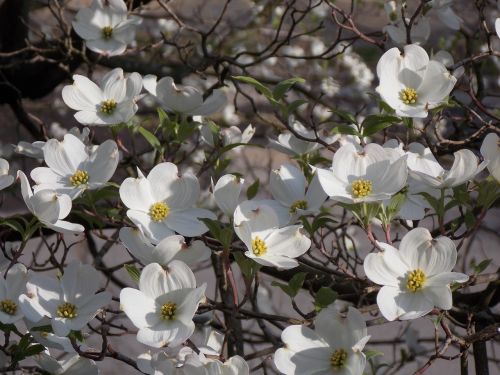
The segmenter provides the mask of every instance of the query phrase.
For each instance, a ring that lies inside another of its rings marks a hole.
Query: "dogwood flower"
[[[142,89],[142,78],[140,74],[135,73],[125,76],[121,68],[115,68],[109,72],[103,77],[99,86],[84,76],[78,75],[73,75],[73,84],[65,86],[62,91],[62,98],[66,105],[78,112],[74,116],[77,121],[85,125],[112,125],[129,121],[134,115],[138,109],[136,102],[140,99],[139,95]]]
[[[127,12],[127,6],[123,0],[94,0],[89,8],[81,8],[76,15],[72,24],[75,31],[85,41],[87,48],[97,53],[109,56],[121,55],[126,49],[127,45],[133,42],[135,38],[135,27],[143,21],[139,18],[133,16],[129,18]]]
[[[377,64],[377,73],[379,80],[379,85],[376,89],[384,101],[395,110],[398,116],[409,117],[426,117],[429,109],[434,108],[441,104],[450,93],[457,81],[455,77],[451,75],[442,63],[429,59],[427,52],[421,47],[415,44],[404,46],[403,54],[398,48],[392,48],[384,53]]]
[[[215,201],[217,205],[227,216],[231,217],[239,202],[239,199],[244,182],[244,179],[235,175],[228,174],[221,177],[217,182],[213,188],[213,196]]]
[[[275,267],[281,269],[290,269],[298,266],[298,262],[294,258],[304,254],[311,247],[311,241],[303,232],[303,227],[300,225],[295,225],[280,227],[278,217],[276,213],[270,206],[262,205],[254,217],[249,220],[241,220],[235,213],[234,220],[234,228],[235,232],[247,248],[246,256],[263,265]]]
[[[493,177],[500,183],[500,139],[497,134],[493,133],[489,133],[484,139],[480,150],[483,157],[488,163],[487,166],[488,170]]]
[[[92,190],[103,187],[113,175],[117,167],[119,159],[118,147],[114,141],[110,140],[106,141],[96,148],[87,147],[80,139],[71,134],[66,134],[63,141],[59,141],[55,139],[51,139],[47,141],[43,148],[44,158],[48,167],[39,167],[32,170],[31,177],[36,183],[34,187],[35,193],[39,191],[48,189],[53,190],[61,194],[68,194],[73,200],[87,189]]]
[[[175,235],[167,237],[160,241],[157,245],[153,245],[143,234],[139,229],[125,227],[120,230],[119,235],[120,240],[133,256],[139,260],[142,264],[146,265],[152,263],[157,263],[163,266],[167,266],[172,260],[180,260],[191,266],[193,266],[209,258],[211,254],[210,250],[202,241],[196,240],[187,245],[183,237],[179,235]]]
[[[178,233],[184,236],[191,237],[198,236],[204,233],[209,229],[197,218],[216,218],[214,214],[207,210],[193,207],[200,196],[200,188],[198,180],[193,174],[189,173],[179,176],[178,169],[174,164],[167,162],[156,165],[150,172],[146,178],[138,168],[138,178],[128,178],[124,180],[119,190],[121,200],[129,208],[127,215],[143,232],[153,243],[158,243],[164,238]]]
[[[99,274],[92,266],[74,261],[65,268],[63,276],[59,280],[37,273],[32,274],[27,286],[28,292],[20,296],[19,301],[21,309],[28,320],[36,323],[44,317],[50,317],[53,331],[57,336],[67,336],[71,330],[79,331],[90,321],[92,320],[101,308],[111,301],[111,294],[106,291],[95,294],[99,287]]]
[[[406,185],[407,169],[405,158],[398,155],[396,150],[386,149],[376,143],[370,143],[363,148],[356,144],[348,142],[341,146],[334,155],[331,170],[317,168],[317,174],[322,188],[332,199],[346,203],[374,202],[389,199]]]
[[[87,358],[81,357],[77,354],[74,354],[67,356],[61,360],[57,360],[50,355],[50,352],[46,351],[39,354],[34,357],[36,361],[47,373],[55,375],[95,375],[99,374],[99,370],[95,362]]]
[[[2,190],[10,186],[15,181],[14,177],[8,174],[9,172],[9,165],[8,161],[2,158],[0,158],[0,190]]]
[[[379,285],[383,285],[377,296],[377,303],[382,314],[388,321],[415,319],[425,315],[437,307],[448,311],[452,306],[452,295],[449,283],[468,281],[468,276],[462,273],[452,272],[457,260],[457,252],[454,242],[445,236],[434,239],[426,228],[415,228],[406,234],[400,243],[399,250],[388,244],[378,243],[383,252],[369,254],[364,261],[364,269],[368,278]]]
[[[307,128],[292,116],[288,120],[289,127],[296,133],[310,141],[298,138],[292,131],[286,130],[279,135],[277,140],[269,139],[269,146],[281,152],[291,156],[308,154],[321,148],[322,145],[314,141],[316,137],[314,130]],[[318,134],[326,143],[331,144],[338,140],[340,136],[338,134],[330,135],[327,131],[323,130]]]
[[[458,186],[472,179],[488,165],[486,161],[481,163],[475,154],[471,151],[466,149],[462,149],[454,153],[454,162],[452,166],[449,170],[445,170],[437,161],[429,149],[420,150],[418,154],[408,155],[408,166],[410,171],[410,175],[416,180],[422,182],[435,189],[444,189]],[[424,164],[422,158],[426,159]],[[420,159],[420,163],[415,162]]]
[[[5,280],[2,276],[0,279],[0,321],[4,324],[12,324],[22,319],[23,314],[18,305],[19,296],[25,292],[28,279],[28,272],[25,266],[21,263],[17,263],[8,270]]]
[[[439,18],[446,26],[453,30],[459,30],[462,22],[463,22],[461,18],[455,13],[451,7],[454,0],[433,0],[428,4],[433,7],[431,8],[436,11]]]
[[[196,281],[193,273],[187,265],[180,261],[172,260],[166,270],[156,263],[149,264],[142,271],[139,282],[139,290],[131,288],[123,288],[120,294],[120,303],[123,310],[132,322],[139,330],[137,334],[137,340],[142,343],[153,347],[172,346],[180,345],[193,334],[195,326],[192,320],[200,302],[204,297],[206,283],[196,289]]]
[[[327,197],[320,184],[316,173],[311,181],[308,188],[306,187],[307,183],[306,179],[300,169],[291,164],[284,164],[278,169],[271,171],[270,178],[270,187],[273,197],[282,205],[287,208],[292,216],[306,214],[310,213],[314,214],[318,213],[322,205],[326,201]]]
[[[18,178],[21,183],[21,190],[24,202],[31,213],[45,226],[59,233],[80,233],[86,229],[81,225],[62,220],[70,214],[72,205],[71,197],[65,194],[59,194],[54,190],[41,190],[33,193],[32,189],[24,172],[18,170]]]
[[[330,306],[319,313],[316,318],[314,330],[302,325],[293,325],[286,328],[282,333],[281,338],[285,346],[277,350],[274,356],[274,363],[279,371],[287,375],[319,374],[362,375],[366,364],[366,357],[362,351],[366,343],[371,338],[367,334],[366,324],[361,313],[353,307],[349,307],[346,318],[342,316],[334,307]]]
[[[184,86],[176,85],[172,77],[165,77],[157,81],[157,77],[153,75],[148,75],[144,77],[144,87],[150,94],[154,96],[162,107],[168,111],[188,115],[196,115],[205,116],[218,111],[226,103],[226,96],[221,89],[215,89],[205,100],[203,97],[203,92],[196,88],[191,86]]]

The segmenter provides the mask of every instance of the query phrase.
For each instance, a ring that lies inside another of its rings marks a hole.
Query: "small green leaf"
[[[372,135],[392,125],[401,121],[399,117],[387,115],[371,115],[366,117],[364,121],[362,122],[363,136],[367,137]]]
[[[317,311],[319,311],[324,308],[328,307],[331,304],[336,300],[338,295],[335,291],[328,287],[321,287],[316,294],[314,304]]]
[[[383,356],[384,354],[385,353],[375,350],[366,350],[364,353],[366,357],[367,360],[371,358],[373,358],[379,356]]]
[[[207,227],[214,238],[220,241],[222,228],[221,227],[219,222],[218,221],[207,218],[199,218],[199,220],[203,222]]]
[[[353,114],[349,113],[349,112],[338,109],[336,109],[331,111],[344,121],[349,124],[358,124],[357,120],[356,119]]]
[[[293,299],[294,298],[295,298],[302,286],[305,280],[305,278],[307,274],[304,272],[300,272],[296,274],[290,279],[288,286],[287,284],[285,284],[273,281],[272,284],[274,286],[280,287],[283,291],[285,293]]]
[[[260,181],[258,178],[253,184],[248,187],[246,194],[248,200],[249,200],[253,199],[256,195],[258,191],[260,183]]]
[[[299,77],[295,77],[282,81],[277,84],[272,93],[274,99],[278,101],[282,99],[285,93],[294,85],[298,83],[305,83],[305,79]]]
[[[309,103],[305,100],[301,99],[297,99],[288,105],[286,109],[288,114],[294,113],[299,107],[307,103]]]
[[[261,266],[257,263],[251,259],[247,257],[241,252],[234,252],[232,253],[242,273],[245,277],[248,280],[252,280],[255,274],[257,273]]]
[[[332,129],[332,132],[341,134],[346,135],[350,135],[361,136],[361,135],[354,127],[347,125],[341,125],[339,124]]]
[[[476,264],[474,259],[473,259],[470,264],[471,268],[473,268],[475,274],[479,274],[481,273],[489,266],[492,261],[492,259],[486,259],[482,261],[478,264]]]
[[[262,83],[255,79],[251,77],[245,76],[233,76],[232,78],[245,83],[252,85],[258,92],[262,94],[269,100],[274,103],[275,103],[274,97],[273,94],[270,89],[263,85]]]
[[[135,283],[138,283],[140,279],[140,275],[141,273],[138,268],[134,265],[129,264],[125,264],[124,267],[131,278]]]
[[[143,136],[154,149],[159,149],[161,146],[160,142],[156,136],[148,130],[141,126],[138,127],[138,132]]]

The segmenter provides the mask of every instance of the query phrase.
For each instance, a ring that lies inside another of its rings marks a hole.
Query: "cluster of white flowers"
[[[149,167],[130,169],[119,185],[119,195],[125,214],[115,227],[121,244],[131,255],[138,280],[138,287],[124,287],[116,298],[101,285],[100,274],[93,266],[64,258],[57,277],[31,271],[14,256],[4,262],[5,277],[0,279],[0,322],[7,326],[24,320],[33,338],[46,347],[67,353],[63,360],[55,360],[49,351],[39,351],[35,359],[46,372],[61,374],[98,374],[96,362],[76,353],[87,349],[79,334],[96,317],[106,315],[106,307],[114,300],[136,328],[136,341],[158,351],[139,355],[136,366],[146,374],[250,375],[250,365],[240,356],[225,357],[222,343],[213,338],[220,333],[213,332],[211,343],[193,350],[190,340],[196,331],[195,318],[200,306],[216,309],[215,304],[205,294],[208,285],[197,280],[194,269],[222,251],[227,256],[226,277],[231,278],[231,250],[256,267],[272,267],[274,272],[300,267],[306,253],[322,250],[310,227],[316,218],[333,212],[332,205],[345,208],[368,234],[374,221],[411,220],[398,246],[371,238],[376,251],[365,256],[362,269],[378,291],[376,302],[381,313],[388,321],[414,319],[453,308],[452,286],[467,282],[470,276],[453,270],[457,262],[457,249],[454,240],[444,235],[437,237],[416,222],[431,214],[445,215],[440,211],[454,194],[453,189],[470,184],[485,170],[500,184],[500,141],[497,133],[486,134],[480,150],[482,159],[469,149],[456,150],[451,168],[445,169],[427,146],[417,142],[405,143],[392,139],[380,145],[365,138],[359,126],[347,128],[352,136],[342,136],[323,127],[309,128],[291,114],[283,131],[268,146],[290,158],[272,172],[269,177],[270,198],[247,191],[247,199],[240,198],[247,175],[214,173],[210,194],[204,194],[195,170],[181,167],[160,157]],[[125,149],[117,137],[92,145],[89,128],[75,129],[42,142],[17,144],[17,152],[44,161],[29,173],[17,171],[22,197],[33,218],[33,231],[49,229],[61,234],[81,235],[87,229],[72,207],[90,202],[97,190],[118,188],[112,180]],[[206,95],[196,87],[176,85],[171,77],[142,76],[137,73],[126,74],[117,67],[103,76],[98,86],[86,76],[74,75],[72,84],[62,88],[63,102],[76,112],[75,119],[84,126],[126,126],[137,129],[133,121],[144,88],[178,127],[189,127],[211,151],[250,143],[255,132],[255,126],[219,128],[205,117],[222,109],[227,99],[223,89],[214,89]],[[319,374],[362,375],[367,361],[363,350],[370,337],[363,314],[352,306],[342,309],[332,304],[318,307],[303,323],[286,327],[281,334],[282,347],[274,353],[274,366],[286,375]],[[430,111],[446,103],[458,79],[448,68],[454,59],[442,52],[431,57],[418,43],[390,49],[381,56],[376,69],[380,98],[401,118],[426,118]],[[91,51],[110,56],[122,54],[133,41],[140,18],[130,16],[124,0],[94,0],[91,6],[78,11],[72,26]],[[400,7],[393,0],[385,6],[392,22],[384,30],[400,46],[406,43],[406,30]],[[433,0],[428,4],[450,29],[459,30],[461,21],[451,8],[452,0]],[[430,35],[429,21],[423,15],[412,28],[411,38],[422,45]],[[9,187],[16,180],[9,173],[9,162],[0,158],[0,191]],[[334,150],[330,168],[317,168],[311,156],[326,156],[325,149]],[[217,237],[214,228],[230,231],[229,244]],[[289,46],[288,55],[303,53]],[[372,77],[367,75],[363,85],[370,86]],[[212,199],[216,207],[205,204]]]

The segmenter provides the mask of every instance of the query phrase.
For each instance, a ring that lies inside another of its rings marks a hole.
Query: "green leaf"
[[[489,266],[492,261],[492,259],[486,259],[482,261],[478,264],[476,264],[474,259],[473,259],[470,264],[471,268],[473,268],[475,274],[479,274],[481,273]]]
[[[344,121],[348,123],[349,124],[358,124],[357,120],[356,119],[353,114],[349,113],[349,112],[338,109],[333,109],[335,110],[331,110],[331,111]]]
[[[141,272],[139,270],[135,265],[127,264],[125,264],[124,267],[131,278],[135,283],[139,283],[140,277]]]
[[[253,184],[248,187],[246,194],[248,200],[249,200],[253,199],[256,195],[258,191],[260,183],[260,181],[258,178]]]
[[[372,135],[392,125],[401,121],[399,117],[387,115],[371,115],[366,117],[364,121],[362,122],[363,136],[367,137]]]
[[[247,257],[241,252],[234,252],[232,253],[242,273],[245,277],[248,280],[252,280],[255,274],[257,273],[261,266],[257,263],[251,259]]]
[[[34,344],[25,349],[23,353],[24,358],[26,358],[40,353],[44,351],[45,349],[45,347],[43,345],[39,344]]]
[[[154,149],[159,149],[161,146],[160,142],[156,136],[148,130],[141,126],[138,126],[138,131],[147,141]]]
[[[384,354],[385,353],[375,350],[366,350],[364,353],[366,357],[367,360],[371,358],[373,358],[379,356],[383,356]]]
[[[258,92],[262,94],[269,100],[274,103],[276,103],[272,91],[257,80],[251,77],[245,76],[232,76],[232,78],[245,83],[252,85]]]
[[[353,127],[348,125],[344,125],[338,124],[332,129],[332,133],[336,133],[346,135],[350,135],[361,136],[361,134]]]
[[[391,217],[395,216],[400,210],[403,204],[405,203],[407,194],[404,192],[400,192],[398,193],[392,197],[387,207],[388,214],[392,216]]]
[[[222,229],[219,222],[218,221],[207,218],[199,218],[199,220],[203,222],[207,227],[214,238],[220,241],[221,237],[221,233]]]
[[[272,93],[274,99],[278,101],[282,99],[285,93],[294,85],[298,83],[305,83],[305,79],[298,77],[294,77],[289,79],[282,81],[276,85]]]
[[[283,291],[284,292],[293,299],[294,298],[295,298],[299,291],[301,289],[304,282],[307,274],[304,272],[299,272],[292,277],[288,285],[286,284],[281,283],[273,281],[272,284],[274,286],[280,287]]]
[[[319,311],[324,308],[328,307],[331,304],[336,300],[338,295],[335,291],[328,287],[321,287],[316,294],[314,304],[317,311]]]

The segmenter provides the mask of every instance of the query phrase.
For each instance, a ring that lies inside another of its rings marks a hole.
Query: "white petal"
[[[119,159],[118,147],[115,142],[111,140],[108,140],[103,143],[91,154],[86,167],[89,175],[89,184],[101,184],[107,182],[113,175],[117,167]]]
[[[120,305],[122,309],[135,326],[139,328],[149,327],[153,326],[159,322],[159,317],[156,311],[155,301],[138,290],[130,288],[123,288],[120,293]]]
[[[139,178],[126,178],[122,183],[119,190],[121,201],[130,209],[144,212],[149,211],[150,206],[155,203],[151,189],[150,182],[142,176],[137,177]]]

